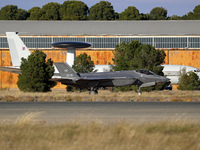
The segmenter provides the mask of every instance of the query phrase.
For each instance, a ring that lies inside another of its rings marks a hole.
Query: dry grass
[[[18,90],[11,90],[9,91],[5,90],[1,90],[0,93],[0,101],[178,101],[195,102],[199,102],[200,100],[200,91],[181,91],[177,90],[167,91],[159,91],[147,92],[143,92],[141,96],[138,96],[136,92],[112,92],[108,90],[99,90],[99,94],[97,95],[92,96],[88,94],[90,92],[67,92],[64,90],[53,90],[52,92],[42,93],[25,93],[21,92]]]
[[[43,122],[37,122],[34,118],[38,115],[37,111],[36,113],[28,113],[20,117],[12,124],[5,123],[0,123],[0,150],[24,150],[22,149],[34,150],[38,149],[45,150],[56,150],[54,149],[63,150],[65,149],[70,150],[86,150],[90,149],[101,150],[112,150],[110,149],[119,150],[154,150],[158,149],[167,150],[171,149],[180,150],[196,150],[200,149],[200,127],[198,123],[193,123],[186,121],[171,121],[152,123],[137,124],[133,122],[123,122],[105,124],[97,122],[93,122],[85,123],[77,121],[71,122],[67,124],[57,125],[48,125]],[[97,100],[109,99],[113,97],[113,100],[122,100],[131,98],[147,98],[149,97],[155,99],[158,97],[165,98],[170,98],[169,94],[173,94],[170,96],[185,97],[189,94],[196,96],[200,95],[197,91],[190,93],[175,91],[157,92],[143,93],[143,96],[139,97],[137,94],[128,92],[124,93],[111,93],[108,91],[103,91],[99,92],[99,95],[91,96],[86,93],[64,93],[64,91],[54,91],[51,93],[22,93],[18,91],[2,92],[0,94],[1,97],[9,95],[17,99],[21,96],[28,97],[48,97],[46,96],[62,98],[70,96],[72,99],[78,95],[78,99],[85,97],[93,98]]]
[[[32,125],[38,122],[34,121],[34,118],[40,114],[40,112],[33,112],[35,113],[31,112],[33,113],[27,113],[22,116],[18,117],[15,122],[15,125],[20,126],[28,125]]]
[[[73,122],[68,124],[60,125],[50,125],[31,123],[30,119],[31,120],[34,114],[27,114],[19,120],[14,124],[0,124],[0,150],[20,150],[25,149],[34,150],[38,149],[45,150],[53,150],[57,149],[62,150],[66,149],[71,150],[77,149],[82,150],[94,149],[97,150],[109,150],[113,149],[118,150],[130,150],[134,149],[141,150],[152,150],[161,149],[166,150],[170,149],[183,150],[196,150],[200,149],[200,128],[199,124],[192,123],[186,122],[170,122],[170,121],[151,124],[142,124],[138,125],[133,123],[121,122],[113,124],[102,124],[95,122],[90,123],[86,124],[86,123]]]

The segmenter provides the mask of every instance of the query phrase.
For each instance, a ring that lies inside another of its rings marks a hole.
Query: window
[[[7,39],[8,38],[2,37],[0,39],[0,48],[8,48],[8,44]]]
[[[124,42],[138,41],[142,43],[142,44],[146,44],[153,45],[153,38],[149,37],[150,38],[130,38],[126,37],[128,38],[120,38],[120,42],[126,41]]]
[[[55,37],[54,36],[53,41],[52,43],[56,42],[67,41],[74,41],[85,42],[85,38],[69,37]]]
[[[189,37],[188,46],[188,48],[200,48],[200,37]]]
[[[99,38],[93,37],[95,38],[86,38],[87,42],[92,44],[93,47],[91,48],[115,48],[115,45],[119,44],[119,38],[109,38],[111,37],[105,38]]]
[[[187,47],[187,37],[180,38],[178,37],[161,37],[157,38],[157,36],[154,41],[154,44],[155,48],[183,48]]]
[[[51,44],[52,42],[50,37],[46,38],[47,37],[33,37],[35,38],[31,37],[23,37],[21,38],[22,40],[28,48],[51,48]]]
[[[136,41],[136,40],[142,43],[143,44],[147,44],[152,45],[156,48],[187,48],[185,47],[192,48],[196,48],[200,49],[200,37],[20,37],[28,48],[51,48],[51,44],[55,42],[66,41],[74,41],[87,42],[92,44],[92,48],[110,48],[114,49],[116,45],[123,41],[127,42]],[[8,48],[8,44],[7,39],[6,37],[0,37],[0,48]]]

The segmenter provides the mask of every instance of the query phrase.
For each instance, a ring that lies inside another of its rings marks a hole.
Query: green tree
[[[113,68],[115,71],[126,70],[142,69],[146,69],[150,70],[159,75],[163,75],[162,69],[164,68],[159,65],[165,62],[164,61],[166,55],[164,51],[162,50],[157,50],[152,46],[147,44],[143,44],[138,41],[132,41],[130,42],[123,42],[117,45],[116,46],[115,48],[113,61],[115,65]]]
[[[60,4],[52,2],[50,3],[49,3],[43,6],[42,9],[43,14],[42,15],[40,18],[40,20],[60,20],[59,10],[60,8]]]
[[[140,20],[141,19],[140,16],[139,11],[136,7],[132,6],[130,6],[122,12],[119,16],[119,20]]]
[[[26,20],[28,16],[28,14],[26,10],[22,9],[18,9],[18,7],[14,5],[7,5],[1,9],[0,12],[0,20]]]
[[[200,20],[200,5],[199,5],[195,7],[193,11],[194,13],[194,19],[199,20]]]
[[[40,7],[34,7],[28,10],[29,16],[27,19],[28,20],[39,20],[43,14],[44,13]]]
[[[100,1],[100,2],[94,5],[90,8],[89,13],[88,19],[91,20],[115,20],[116,16],[114,15],[117,15],[114,10],[113,7],[110,2],[104,1]]]
[[[190,12],[187,14],[182,16],[182,19],[187,20],[200,20],[200,5],[199,5],[195,7],[193,11],[194,12]]]
[[[174,16],[169,17],[169,20],[181,20],[181,17],[176,15],[172,15]]]
[[[162,7],[156,7],[152,9],[150,13],[150,19],[153,20],[166,20],[167,18],[167,10]]]
[[[193,12],[189,12],[188,14],[182,16],[181,19],[186,20],[195,20],[195,17]]]
[[[26,20],[28,16],[28,12],[26,10],[22,9],[18,9],[15,17],[16,17],[16,20]]]
[[[180,75],[178,85],[179,85],[178,88],[180,90],[200,90],[200,82],[199,78],[197,74],[191,71],[187,73],[185,68],[184,68],[180,71]]]
[[[16,16],[18,9],[18,7],[14,5],[5,5],[7,6],[2,7],[0,12],[1,16],[0,14],[0,20],[16,20]]]
[[[85,53],[83,53],[76,57],[76,61],[75,59],[74,64],[72,67],[76,72],[81,73],[86,73],[94,71],[94,62],[92,61],[90,56],[89,56]]]
[[[132,41],[130,42],[126,42],[128,43],[123,42],[117,45],[116,46],[115,48],[113,61],[114,63],[113,69],[116,71],[125,70],[145,69],[146,69],[150,70],[159,75],[163,75],[163,71],[162,73],[163,67],[159,65],[165,62],[164,61],[166,55],[164,51],[162,50],[157,50],[152,46],[147,44],[143,44],[137,41]],[[123,91],[124,90],[135,90],[135,87],[133,86],[126,86],[128,87],[123,87],[117,88]],[[162,85],[153,87],[154,88],[146,88],[147,90],[158,89],[162,89],[164,85],[163,83]]]
[[[140,16],[140,20],[149,20],[149,14],[145,14],[141,13]]]
[[[20,67],[21,71],[21,74],[19,74],[17,84],[20,90],[26,92],[44,92],[51,91],[49,90],[57,84],[53,81],[49,81],[53,75],[54,73],[53,61],[50,59],[49,58],[46,62],[46,55],[44,52],[37,50],[36,50],[30,55],[29,55],[28,59],[22,58],[22,62]]]
[[[68,1],[70,0],[66,1],[61,5],[60,9],[59,13],[60,11],[60,18],[63,20],[86,20],[87,18],[88,8],[86,4],[80,1]]]

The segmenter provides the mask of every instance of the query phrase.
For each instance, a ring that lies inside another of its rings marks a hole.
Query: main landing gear
[[[98,94],[98,92],[96,88],[92,87],[91,86],[91,90],[89,92],[90,95],[94,95]]]

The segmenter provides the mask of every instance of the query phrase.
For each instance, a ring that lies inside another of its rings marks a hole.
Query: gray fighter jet
[[[57,68],[59,73],[54,74],[54,75],[51,80],[54,81],[61,82],[62,84],[83,88],[90,88],[90,94],[97,94],[98,92],[98,88],[103,87],[117,87],[131,85],[136,85],[139,87],[138,94],[141,94],[140,89],[143,87],[153,86],[159,83],[168,82],[169,82],[169,79],[165,77],[157,75],[154,73],[148,70],[143,69],[137,70],[120,71],[110,72],[102,72],[84,73],[80,73],[80,74],[76,72],[66,63],[55,63],[56,68]]]

